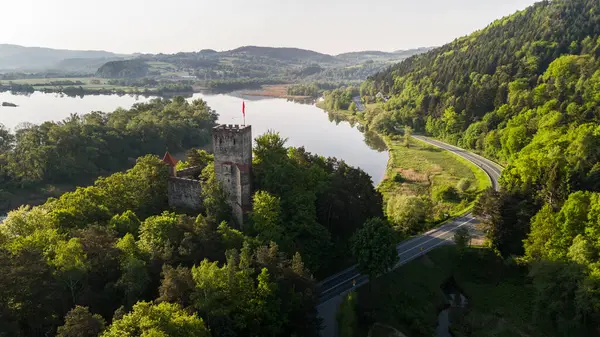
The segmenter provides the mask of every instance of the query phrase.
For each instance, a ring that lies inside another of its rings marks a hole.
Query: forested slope
[[[369,119],[369,127],[382,132],[395,133],[396,128],[408,124],[417,130],[479,152],[506,165],[501,181],[502,191],[498,193],[489,191],[480,200],[475,211],[486,226],[489,241],[504,257],[523,256],[519,261],[530,267],[531,280],[536,290],[533,317],[548,332],[568,336],[597,335],[600,318],[600,226],[597,220],[600,163],[600,31],[600,2],[592,0],[557,0],[540,2],[527,9],[493,23],[486,28],[422,55],[417,55],[374,76],[360,87],[362,96],[374,96],[380,91],[393,97]]]

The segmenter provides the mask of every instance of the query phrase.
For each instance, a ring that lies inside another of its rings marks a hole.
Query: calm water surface
[[[270,130],[276,131],[288,139],[287,146],[304,146],[308,151],[321,155],[345,160],[350,165],[361,168],[371,175],[375,184],[382,180],[388,159],[387,152],[375,149],[365,143],[365,135],[347,122],[331,122],[327,113],[313,105],[296,103],[281,99],[259,99],[252,97],[244,97],[246,104],[246,124],[252,125],[254,137]],[[128,108],[134,103],[147,101],[151,99],[143,96],[93,95],[75,98],[53,94],[35,93],[28,96],[13,95],[9,93],[0,93],[0,102],[6,101],[20,105],[16,108],[0,107],[0,122],[12,130],[22,122],[39,123],[51,120],[56,121],[64,119],[72,113],[86,113],[92,111],[101,111],[110,112],[119,107]],[[219,122],[225,124],[242,124],[241,103],[243,98],[227,94],[195,94],[189,100],[201,98],[208,102],[209,106],[219,113]]]

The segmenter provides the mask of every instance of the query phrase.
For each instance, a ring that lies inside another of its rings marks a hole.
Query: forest
[[[188,151],[188,160],[179,165],[205,165],[201,175],[204,212],[189,213],[169,208],[167,200],[168,167],[155,155],[140,156],[129,170],[98,178],[93,185],[76,189],[35,207],[23,206],[11,212],[0,227],[0,335],[17,336],[279,336],[318,336],[320,329],[315,307],[319,292],[314,280],[353,263],[353,257],[346,254],[356,232],[372,219],[382,217],[382,200],[369,175],[334,158],[326,158],[306,152],[303,148],[286,147],[286,140],[276,133],[270,132],[255,139],[253,166],[255,189],[249,223],[241,230],[232,227],[232,216],[221,184],[216,180],[212,155],[198,149]],[[43,179],[63,179],[69,175],[83,174],[78,157],[77,144],[92,149],[85,141],[102,140],[100,133],[82,135],[80,128],[103,125],[115,134],[127,124],[129,129],[151,116],[172,116],[171,122],[177,123],[175,111],[187,111],[189,120],[197,115],[202,123],[213,123],[214,112],[201,101],[188,104],[176,98],[172,101],[160,100],[103,116],[93,114],[81,116],[86,122],[72,118],[49,129],[35,129],[38,137],[60,133],[67,125],[71,134],[81,137],[57,154],[68,159],[54,171],[41,168],[36,175],[15,177],[17,183],[33,182]],[[4,144],[4,157],[12,164],[15,153],[34,157],[38,153],[24,147],[23,139]],[[89,161],[96,174],[120,168],[118,161],[105,162],[119,151],[112,147],[99,161]],[[164,127],[165,138],[156,139],[154,144],[184,141],[168,136],[171,129]],[[394,239],[387,235],[392,247]],[[50,152],[53,143],[47,140]]]
[[[66,184],[73,185],[88,184],[98,177],[132,167],[136,158],[146,154],[163,154],[166,149],[175,153],[210,144],[212,127],[216,125],[217,115],[203,100],[197,100],[190,103],[180,96],[172,100],[155,99],[145,103],[138,103],[128,110],[119,109],[111,113],[93,112],[82,115],[73,115],[60,122],[46,122],[39,125],[27,124],[23,125],[13,134],[0,124],[0,205],[0,209],[14,208],[19,205],[8,205],[13,193],[21,193],[25,188],[35,191],[46,184]]]
[[[591,0],[557,0],[540,2],[511,16],[498,20],[481,30],[421,55],[414,56],[375,75],[361,85],[361,96],[374,97],[379,91],[392,96],[369,122],[369,126],[383,133],[394,134],[396,129],[405,126],[480,153],[505,165],[501,180],[501,192],[488,191],[479,198],[475,211],[484,225],[490,246],[507,260],[528,268],[529,278],[535,289],[533,318],[543,332],[559,336],[597,336],[600,323],[600,235],[597,218],[600,160],[600,95],[600,2]]]

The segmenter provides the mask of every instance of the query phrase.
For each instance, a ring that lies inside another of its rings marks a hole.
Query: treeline
[[[314,82],[309,84],[298,84],[292,85],[287,88],[287,94],[293,96],[307,96],[317,98],[326,90],[331,90],[343,86],[340,84],[324,82]]]
[[[0,92],[6,92],[10,91],[16,93],[31,93],[35,92],[35,88],[31,85],[27,84],[18,84],[10,82],[9,84],[5,85],[0,83]]]
[[[531,280],[536,290],[532,318],[543,334],[569,336],[598,335],[600,323],[600,234],[595,231],[596,193],[600,192],[597,173],[600,166],[600,135],[598,111],[600,98],[597,94],[600,83],[600,2],[589,0],[557,0],[540,2],[525,10],[495,22],[485,29],[422,55],[413,57],[372,78],[361,86],[361,95],[373,96],[380,90],[393,96],[371,121],[378,121],[381,128],[391,133],[400,125],[408,125],[437,137],[482,153],[507,165],[501,178],[502,192],[487,192],[478,203],[477,212],[485,224],[489,242],[506,259],[516,255],[529,267]]]
[[[381,221],[366,220],[382,215],[381,196],[376,192],[368,175],[333,158],[324,158],[308,153],[302,148],[287,148],[279,134],[269,133],[256,139],[254,167],[256,183],[252,210],[242,232],[229,227],[232,212],[226,202],[226,196],[214,173],[213,157],[202,151],[190,151],[188,160],[189,164],[206,166],[200,175],[204,210],[201,214],[178,214],[169,209],[167,199],[168,167],[155,156],[140,157],[133,169],[97,180],[93,186],[81,188],[33,208],[23,207],[12,212],[0,226],[0,334],[14,336],[45,335],[67,337],[86,332],[86,336],[111,336],[155,334],[185,336],[319,336],[320,324],[316,310],[318,292],[312,275],[328,275],[352,261],[348,256],[352,236],[359,238],[352,248],[371,242],[370,233],[378,232],[392,234],[391,228]],[[375,250],[385,249],[388,259],[376,265],[367,262],[373,275],[385,269],[395,256],[394,235],[376,235],[379,245],[368,245]]]
[[[168,211],[167,200],[168,167],[155,156],[144,156],[131,170],[100,179],[92,186],[67,193],[40,206],[12,211],[0,227],[0,335],[15,336],[122,336],[126,335],[199,336],[318,336],[320,326],[315,307],[314,286],[299,254],[286,258],[274,243],[267,243],[232,229],[218,215],[225,202],[220,185],[216,183],[212,163],[202,173],[206,213],[193,217]]]
[[[356,110],[356,105],[353,101],[353,97],[357,96],[359,93],[358,87],[349,86],[335,89],[331,91],[325,91],[323,95],[324,99],[324,105],[325,109],[329,111],[348,110],[353,106],[353,110]]]
[[[110,61],[101,66],[97,71],[96,74],[97,77],[106,78],[139,78],[148,75],[150,68],[144,60],[140,59],[132,59],[130,60],[126,60]]]
[[[173,83],[161,84],[156,87],[142,87],[144,88],[135,87],[123,89],[107,88],[88,88],[80,86],[76,87],[72,86],[68,87],[48,88],[41,89],[40,91],[46,93],[63,93],[66,95],[71,97],[88,95],[95,95],[126,94],[136,94],[150,96],[159,96],[164,97],[170,94],[185,93],[193,93],[194,90],[192,86],[187,84]]]
[[[370,176],[360,169],[352,168],[345,163],[334,158],[326,158],[308,153],[304,148],[286,148],[284,140],[278,134],[268,133],[255,140],[253,173],[256,190],[265,191],[254,196],[254,210],[260,205],[265,205],[274,219],[269,221],[269,226],[259,227],[255,224],[253,230],[257,232],[259,237],[277,242],[282,250],[290,254],[296,251],[301,253],[307,265],[319,278],[330,275],[334,272],[352,263],[352,257],[348,255],[349,239],[368,219],[382,216],[382,197],[374,188]]]
[[[66,184],[87,183],[99,176],[125,169],[132,166],[132,159],[148,153],[161,154],[167,149],[174,152],[181,151],[210,142],[212,129],[218,116],[202,99],[190,103],[180,96],[172,100],[154,99],[147,103],[137,103],[130,110],[119,109],[111,113],[94,112],[83,115],[73,115],[60,122],[46,122],[40,125],[27,124],[20,128],[13,134],[0,125],[0,185],[4,191],[14,192],[22,188],[42,186],[46,184]],[[4,197],[4,203],[11,199]]]
[[[262,85],[281,84],[285,82],[278,79],[251,79],[245,78],[243,79],[233,79],[213,80],[208,82],[207,85],[209,89],[219,91],[232,91],[244,89],[260,89]]]

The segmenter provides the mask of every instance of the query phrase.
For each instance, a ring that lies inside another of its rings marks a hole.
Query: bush
[[[406,181],[406,180],[400,173],[396,173],[393,177],[393,181],[397,183],[402,183]]]
[[[471,180],[470,180],[466,178],[462,178],[457,184],[457,189],[462,193],[466,192],[471,186],[472,184]]]
[[[445,185],[446,186],[439,186],[433,189],[433,199],[437,201],[444,202],[451,202],[458,201],[459,197],[458,191],[454,187]]]
[[[430,203],[428,199],[421,197],[401,195],[396,195],[389,199],[387,206],[387,214],[390,221],[394,224],[395,228],[404,232],[413,233],[417,233],[425,229],[426,221],[430,207]]]

